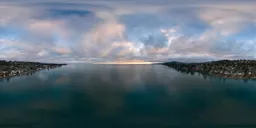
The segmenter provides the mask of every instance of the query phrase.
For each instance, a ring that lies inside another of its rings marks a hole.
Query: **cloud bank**
[[[181,60],[200,61],[224,59],[256,59],[256,36],[254,35],[256,26],[256,15],[254,12],[256,2],[249,0],[237,1],[239,0],[196,0],[192,2],[188,0],[132,0],[128,1],[122,0],[107,0],[109,1],[97,0],[91,1],[87,0],[83,1],[77,0],[70,1],[64,0],[0,0],[0,59],[11,60],[20,60],[50,62],[76,62],[99,63],[124,62],[160,62],[174,60]]]

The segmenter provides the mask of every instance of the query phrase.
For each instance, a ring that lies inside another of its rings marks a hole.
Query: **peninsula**
[[[0,78],[7,78],[15,76],[26,75],[30,74],[37,71],[47,69],[51,69],[63,66],[67,64],[58,64],[48,63],[30,62],[12,61],[8,61],[0,60]]]
[[[164,63],[162,64],[170,67],[176,70],[186,72],[197,72],[206,75],[222,77],[228,78],[243,79],[256,79],[256,60],[219,60],[221,61],[217,61],[198,63],[190,63],[174,62],[170,62]]]

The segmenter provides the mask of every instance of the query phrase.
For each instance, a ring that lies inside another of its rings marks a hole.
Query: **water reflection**
[[[50,71],[44,71],[38,72],[31,76],[27,76],[14,78],[8,83],[4,82],[0,84],[9,86],[0,86],[0,113],[0,126],[8,126],[47,127],[125,127],[169,127],[173,125],[180,125],[185,124],[190,125],[203,124],[239,124],[246,125],[255,124],[256,120],[256,96],[255,81],[247,81],[246,85],[242,80],[222,79],[204,76],[196,73],[189,73],[189,75],[174,71],[168,67],[156,65],[73,65]]]
[[[6,79],[6,82],[10,82],[11,79],[15,77],[19,77],[20,76],[16,76],[12,77],[0,78],[0,83],[5,81]],[[31,73],[27,73],[26,76],[29,76],[34,74],[36,72],[29,72]]]

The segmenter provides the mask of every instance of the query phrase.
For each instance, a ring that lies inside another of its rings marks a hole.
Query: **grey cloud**
[[[241,41],[230,40],[228,41],[223,41],[218,43],[214,43],[214,44],[211,48],[211,52],[212,52],[219,55],[219,56],[224,55],[240,56],[242,55],[246,57],[251,56],[253,56],[254,55],[256,51],[256,47],[255,46],[256,42],[251,42],[245,41],[241,42]]]
[[[148,36],[143,38],[143,36],[141,40],[143,42],[145,46],[153,46],[155,48],[159,48],[166,47],[167,45],[167,39],[162,33],[160,34],[152,35],[148,35]]]
[[[256,19],[256,17],[252,10],[254,10],[253,1],[249,0],[242,1],[234,0],[215,1],[209,0],[198,0],[194,1],[184,0],[179,1],[173,0],[133,0],[129,1],[119,0],[111,0],[107,1],[99,0],[92,1],[88,0],[83,1],[77,0],[71,2],[64,0],[47,0],[43,1],[35,0],[1,0],[0,17],[1,25],[5,30],[14,29],[19,33],[14,35],[11,31],[1,38],[8,40],[7,36],[14,36],[16,39],[11,46],[6,43],[1,43],[0,48],[8,46],[9,50],[11,56],[7,56],[8,50],[1,51],[0,59],[4,58],[47,61],[69,61],[76,62],[81,61],[88,62],[103,61],[128,60],[161,61],[183,58],[193,58],[196,60],[230,58],[255,58],[256,54],[255,39],[246,39],[242,42],[236,34],[242,33],[249,24],[253,29]],[[168,30],[171,29],[175,30],[174,35],[166,33],[162,33],[161,30]],[[4,13],[9,12],[10,16]]]

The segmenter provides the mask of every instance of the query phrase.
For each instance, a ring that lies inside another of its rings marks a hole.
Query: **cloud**
[[[58,47],[54,48],[54,50],[56,53],[63,54],[67,54],[71,53],[71,50],[68,48],[61,47]]]
[[[256,59],[256,52],[255,37],[250,33],[255,33],[256,23],[256,14],[254,14],[255,2],[248,0],[243,1],[233,0],[214,1],[212,0],[197,0],[192,2],[187,0],[175,1],[156,0],[142,1],[144,0],[119,1],[113,0],[105,1],[101,0],[89,1],[88,0],[82,1],[76,0],[71,2],[56,0],[52,1],[26,0],[22,1],[14,0],[10,1],[2,0],[0,8],[0,59],[9,59],[28,60],[50,62],[54,61],[65,62],[105,62],[137,60],[146,61],[166,61],[174,59],[194,58],[196,60],[248,58]]]
[[[41,50],[38,54],[38,56],[43,56],[48,55],[48,52],[44,50],[42,52]]]
[[[211,25],[213,29],[218,31],[220,35],[227,36],[238,33],[239,32],[248,25],[254,24],[256,16],[252,11],[254,7],[254,6],[249,5],[243,6],[234,5],[230,5],[228,6],[214,6],[209,8],[205,7],[200,12],[200,18],[204,21]]]
[[[0,26],[4,26],[12,24],[13,25],[14,25],[19,22],[20,23],[26,22],[27,18],[33,15],[35,13],[31,11],[31,10],[17,6],[13,6],[7,5],[6,6],[2,5],[0,7]]]

